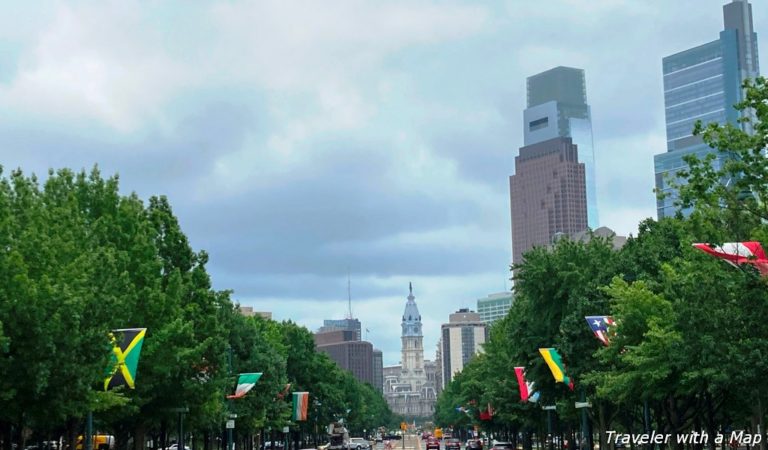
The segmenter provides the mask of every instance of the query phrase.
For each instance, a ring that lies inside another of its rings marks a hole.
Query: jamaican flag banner
[[[293,421],[307,421],[308,401],[308,392],[293,392]]]
[[[547,364],[556,382],[561,382],[567,384],[571,390],[574,390],[574,385],[572,380],[568,375],[567,377],[565,366],[559,353],[553,348],[539,348],[539,351]]]
[[[141,349],[147,328],[132,328],[130,329],[123,329],[113,330],[111,334],[113,345],[113,349],[104,384],[104,391],[126,384],[129,388],[134,389],[138,363]]]
[[[235,399],[244,397],[254,386],[257,381],[259,380],[263,373],[240,373],[238,379],[237,384],[235,390],[235,394],[226,396],[229,399]]]

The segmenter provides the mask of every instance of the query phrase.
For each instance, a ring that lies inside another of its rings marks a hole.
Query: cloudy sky
[[[210,271],[217,289],[233,289],[239,302],[316,329],[324,318],[342,318],[346,312],[347,272],[351,276],[353,312],[370,331],[367,338],[384,351],[386,365],[399,362],[399,320],[411,280],[424,321],[426,357],[433,357],[441,323],[458,307],[476,307],[476,299],[509,288],[508,266],[511,256],[508,180],[521,139],[526,77],[559,65],[586,69],[588,100],[592,107],[600,222],[624,234],[635,233],[638,220],[655,215],[652,154],[665,150],[661,69],[661,57],[717,38],[722,26],[722,0],[563,0],[451,1],[262,0],[250,2],[162,1],[4,2],[0,22],[0,165],[44,175],[48,168],[89,168],[97,163],[105,174],[119,173],[124,193],[168,195],[194,247],[211,253]],[[755,0],[754,17],[758,33],[768,24],[768,5]],[[758,45],[768,52],[764,33]]]

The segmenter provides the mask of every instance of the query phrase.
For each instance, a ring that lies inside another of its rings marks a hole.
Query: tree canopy
[[[689,212],[658,221],[647,219],[621,249],[614,250],[611,241],[594,236],[587,243],[562,239],[547,248],[533,248],[515,268],[515,300],[509,315],[492,326],[484,354],[473,359],[442,393],[438,401],[436,416],[438,424],[462,426],[475,425],[516,438],[518,432],[546,434],[546,415],[540,405],[555,405],[559,431],[567,435],[581,429],[575,401],[590,400],[589,414],[604,440],[607,429],[641,433],[646,427],[674,435],[704,429],[711,435],[731,429],[765,430],[763,406],[768,400],[762,378],[768,371],[768,287],[765,279],[749,265],[737,269],[692,247],[697,242],[716,244],[753,240],[768,243],[768,158],[768,83],[761,78],[745,84],[746,99],[736,107],[743,113],[744,128],[730,124],[698,124],[694,132],[719,153],[725,163],[714,168],[715,152],[701,160],[687,156],[688,168],[677,173],[678,207]],[[575,391],[555,381],[537,349],[543,347],[554,347],[561,353],[568,373],[575,381]],[[520,402],[513,367],[522,365],[542,396],[538,404]],[[605,315],[614,318],[611,345],[605,346],[596,338],[583,318],[589,315]],[[493,402],[493,420],[480,420],[479,412],[488,401]],[[456,407],[479,404],[469,415],[458,413]],[[648,405],[651,423],[644,424],[643,405]],[[714,449],[714,437],[708,444]]]
[[[70,443],[81,431],[86,413],[94,410],[97,428],[114,434],[123,449],[132,441],[135,448],[164,446],[177,420],[177,408],[187,408],[185,423],[195,436],[206,436],[205,448],[210,448],[212,437],[220,434],[229,412],[238,413],[236,432],[241,438],[266,429],[281,429],[286,426],[309,435],[316,420],[322,427],[343,416],[354,431],[388,424],[393,418],[382,396],[369,385],[363,384],[315,349],[312,333],[296,324],[242,316],[229,291],[214,291],[206,269],[208,254],[192,249],[166,197],[152,197],[146,203],[135,195],[120,195],[117,175],[104,179],[97,169],[78,173],[65,169],[49,172],[44,182],[16,170],[5,176],[0,168],[0,432],[4,448],[10,450],[12,439],[22,448],[25,440],[64,435]],[[103,393],[103,381],[112,347],[108,333],[115,328],[147,327],[134,390],[122,388]],[[309,391],[311,423],[291,423],[291,394],[283,395],[288,384],[290,391]],[[246,397],[227,404],[225,396],[231,393],[239,372],[263,372],[263,377]]]

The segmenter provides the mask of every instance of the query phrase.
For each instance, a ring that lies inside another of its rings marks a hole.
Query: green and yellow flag
[[[126,384],[129,388],[134,389],[138,363],[141,349],[147,328],[133,328],[131,329],[121,329],[115,330],[111,333],[113,345],[113,349],[109,366],[108,365],[104,386],[104,391]]]
[[[566,373],[566,369],[561,357],[555,348],[539,348],[539,351],[547,364],[556,382],[561,382],[568,385],[571,390],[575,388],[572,380]]]

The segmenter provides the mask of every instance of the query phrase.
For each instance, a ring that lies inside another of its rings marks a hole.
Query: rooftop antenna
[[[351,304],[351,284],[349,272],[348,270],[348,314],[347,319],[353,319],[352,309]]]

